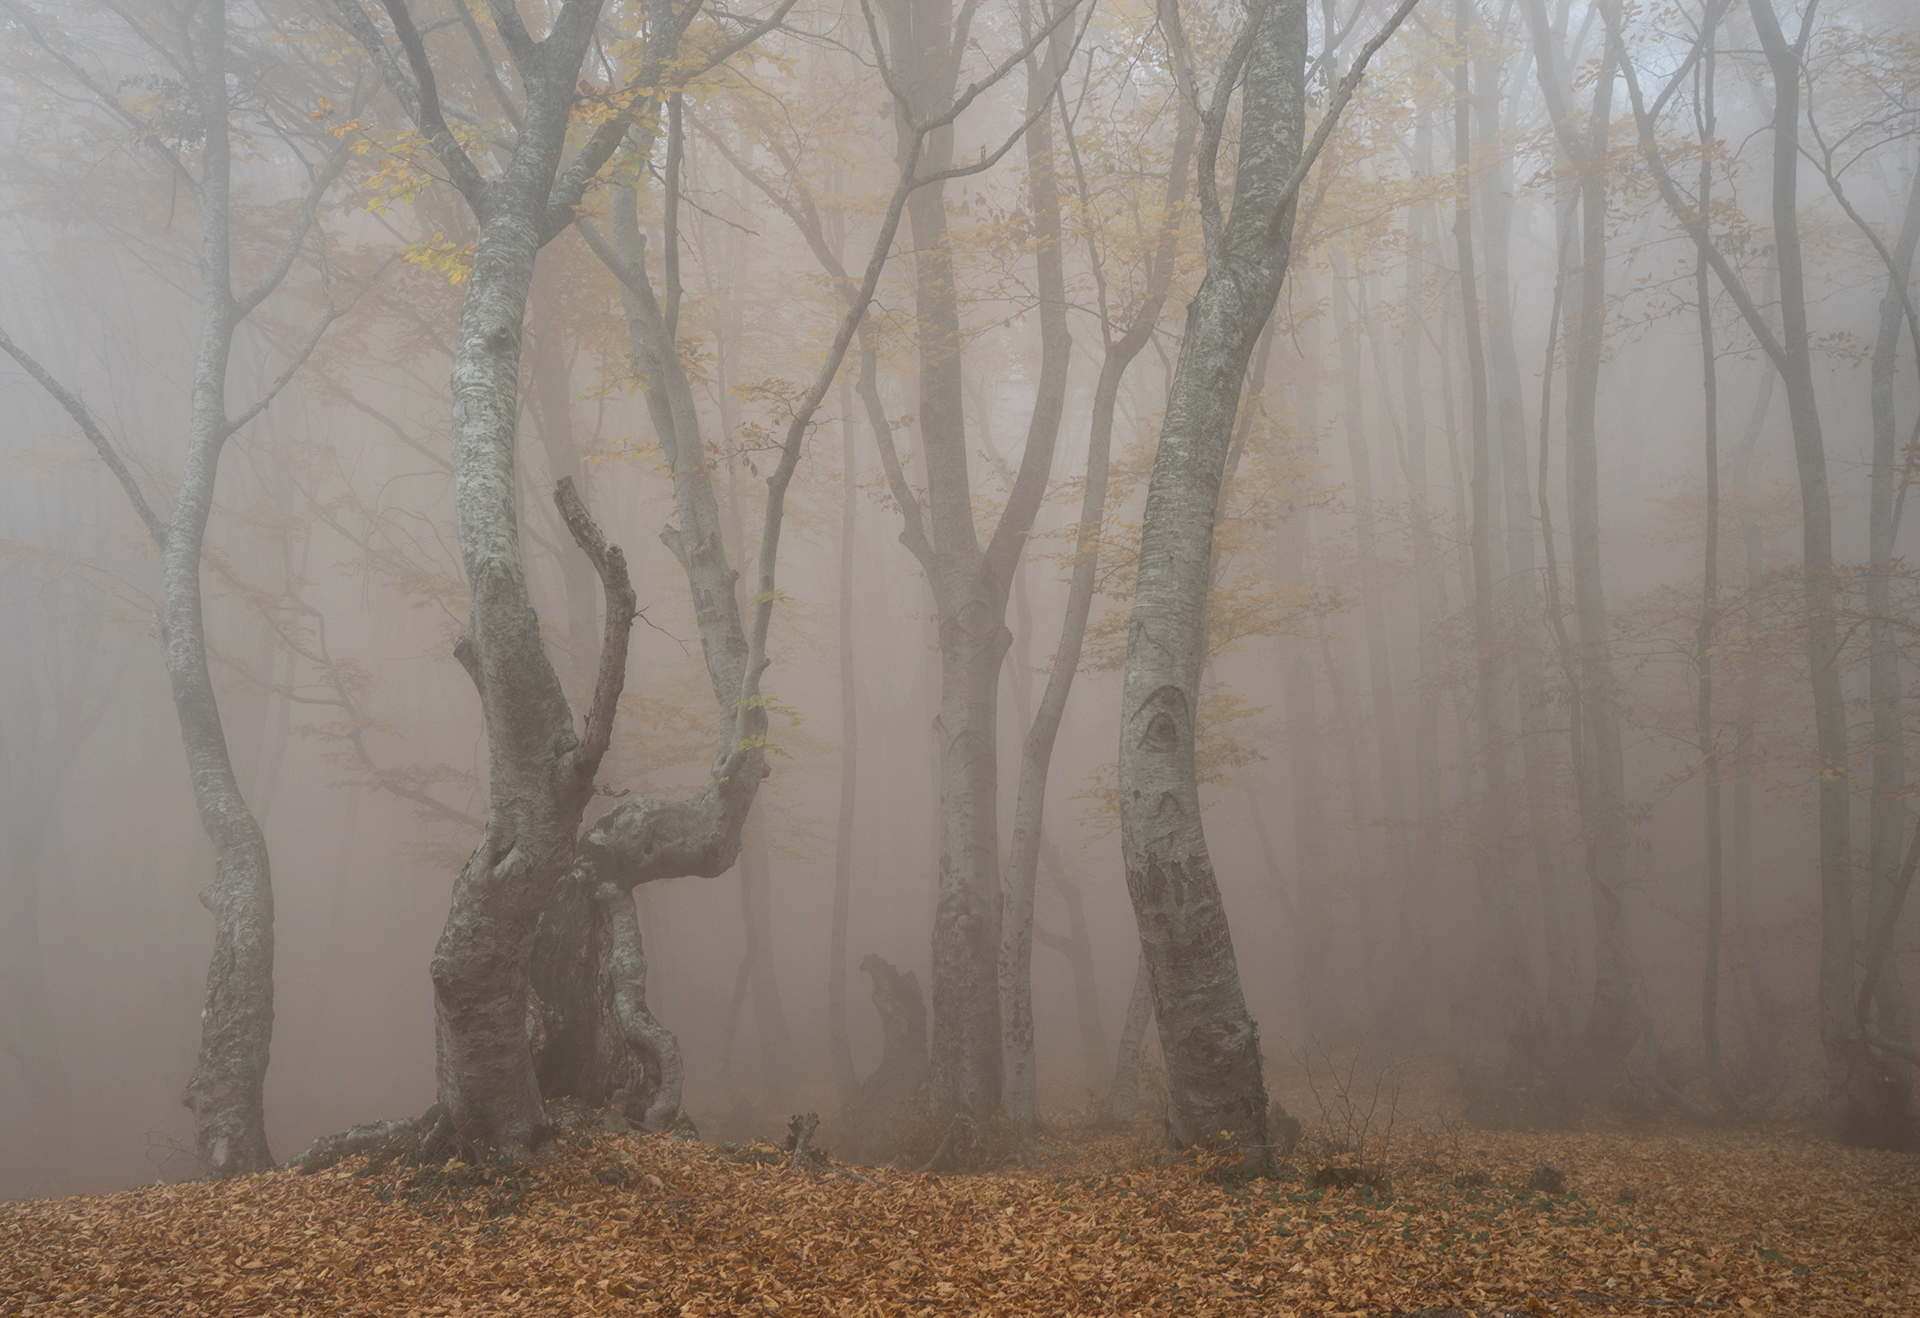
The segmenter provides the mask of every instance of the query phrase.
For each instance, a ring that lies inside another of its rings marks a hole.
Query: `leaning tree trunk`
[[[1226,1139],[1243,1167],[1263,1170],[1271,1165],[1258,1031],[1246,1007],[1224,906],[1204,836],[1194,763],[1207,590],[1217,498],[1246,368],[1286,275],[1304,127],[1307,30],[1305,0],[1259,0],[1250,8],[1240,149],[1231,218],[1221,223],[1216,201],[1207,209],[1207,274],[1191,304],[1149,483],[1124,675],[1119,766],[1122,847],[1128,886],[1150,975],[1169,1078],[1168,1143],[1178,1149]],[[1209,190],[1220,121],[1212,120],[1202,155],[1202,187]]]
[[[265,1133],[263,1091],[273,1024],[273,897],[266,839],[241,790],[227,743],[209,663],[199,574],[224,442],[261,411],[318,342],[318,330],[267,394],[236,420],[227,408],[227,376],[238,326],[285,280],[314,226],[320,201],[349,158],[344,144],[312,172],[305,199],[268,272],[251,289],[235,290],[231,234],[231,112],[226,5],[217,2],[181,19],[182,48],[166,57],[190,70],[189,92],[202,127],[197,178],[155,135],[147,138],[176,178],[190,178],[199,212],[202,324],[191,385],[188,446],[172,513],[162,521],[102,429],[82,402],[0,332],[0,348],[16,358],[76,421],[121,484],[160,550],[162,565],[161,637],[197,811],[215,854],[215,876],[198,898],[214,917],[214,948],[209,967],[198,1059],[182,1099],[193,1114],[195,1151],[210,1176],[223,1177],[266,1170],[273,1166]],[[108,108],[127,118],[126,108],[113,100]]]

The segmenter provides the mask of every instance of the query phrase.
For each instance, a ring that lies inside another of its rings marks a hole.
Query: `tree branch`
[[[560,514],[576,544],[591,561],[601,581],[606,602],[602,650],[593,698],[587,715],[582,742],[572,754],[574,773],[590,782],[607,750],[623,684],[631,629],[638,606],[622,549],[608,543],[588,512],[570,477],[562,477],[555,486],[554,499]]]
[[[448,170],[450,178],[479,216],[485,215],[486,183],[472,159],[454,138],[445,119],[432,66],[421,36],[410,17],[405,0],[382,0],[409,63],[417,89],[417,99],[412,116],[426,135],[436,155]],[[339,8],[359,13],[359,0],[335,0]]]
[[[168,538],[167,525],[156,513],[145,497],[132,473],[119,456],[105,432],[82,401],[58,381],[14,342],[4,329],[0,327],[0,349],[16,360],[68,413],[86,435],[108,468],[119,482],[157,547],[164,549]]]
[[[490,51],[466,0],[454,0],[460,23],[466,32],[480,62],[490,89],[507,120],[517,132],[522,128],[523,118],[513,99],[511,91],[499,74]]]
[[[1276,223],[1296,194],[1331,135],[1360,81],[1370,60],[1411,13],[1420,0],[1404,0],[1381,28],[1362,48],[1353,66],[1338,85],[1307,148],[1300,158],[1291,176],[1270,209],[1270,223]]]

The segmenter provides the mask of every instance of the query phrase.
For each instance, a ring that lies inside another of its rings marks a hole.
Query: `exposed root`
[[[411,1136],[419,1127],[421,1118],[402,1118],[357,1125],[342,1133],[316,1138],[303,1152],[284,1165],[304,1175],[310,1175],[329,1169],[346,1157],[383,1148],[391,1141]]]

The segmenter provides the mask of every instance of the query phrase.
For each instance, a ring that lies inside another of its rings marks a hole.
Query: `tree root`
[[[320,1137],[283,1166],[308,1176],[329,1169],[347,1157],[368,1152],[384,1155],[382,1162],[404,1157],[417,1164],[439,1161],[457,1151],[459,1144],[451,1119],[438,1103],[420,1117],[395,1119],[357,1125],[339,1134]]]

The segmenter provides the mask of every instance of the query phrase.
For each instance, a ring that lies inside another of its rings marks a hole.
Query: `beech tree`
[[[200,820],[215,852],[215,875],[199,897],[216,924],[197,1063],[182,1100],[194,1115],[194,1151],[210,1176],[223,1177],[267,1170],[273,1161],[266,1139],[263,1088],[270,1055],[273,1020],[273,891],[266,838],[240,787],[221,720],[205,630],[202,575],[204,542],[224,445],[269,406],[310,354],[338,312],[323,317],[266,390],[237,412],[229,404],[228,376],[240,327],[303,263],[316,263],[315,234],[323,198],[350,158],[344,142],[297,156],[307,189],[265,270],[237,269],[235,222],[235,121],[244,114],[304,137],[303,87],[276,86],[262,33],[249,23],[234,31],[225,0],[179,7],[168,24],[125,24],[160,67],[187,72],[158,107],[143,111],[128,100],[129,82],[91,60],[69,34],[47,30],[25,7],[10,0],[5,12],[68,78],[70,90],[136,137],[192,204],[197,216],[201,328],[193,372],[186,452],[170,510],[157,509],[119,452],[119,446],[73,388],[52,376],[27,349],[0,330],[0,347],[47,390],[80,428],[123,490],[160,556],[163,590],[159,623],[166,666]]]
[[[1270,1166],[1266,1096],[1257,1030],[1246,1009],[1228,925],[1201,822],[1194,765],[1194,744],[1214,522],[1243,376],[1287,274],[1296,193],[1371,57],[1418,1],[1405,0],[1361,53],[1330,99],[1310,149],[1304,150],[1308,11],[1303,0],[1263,0],[1255,5],[1208,97],[1199,150],[1197,176],[1208,272],[1189,310],[1147,495],[1124,676],[1119,773],[1123,855],[1169,1077],[1168,1142],[1179,1148],[1225,1139],[1249,1168]],[[1223,213],[1215,170],[1231,96],[1245,76],[1232,210]]]

